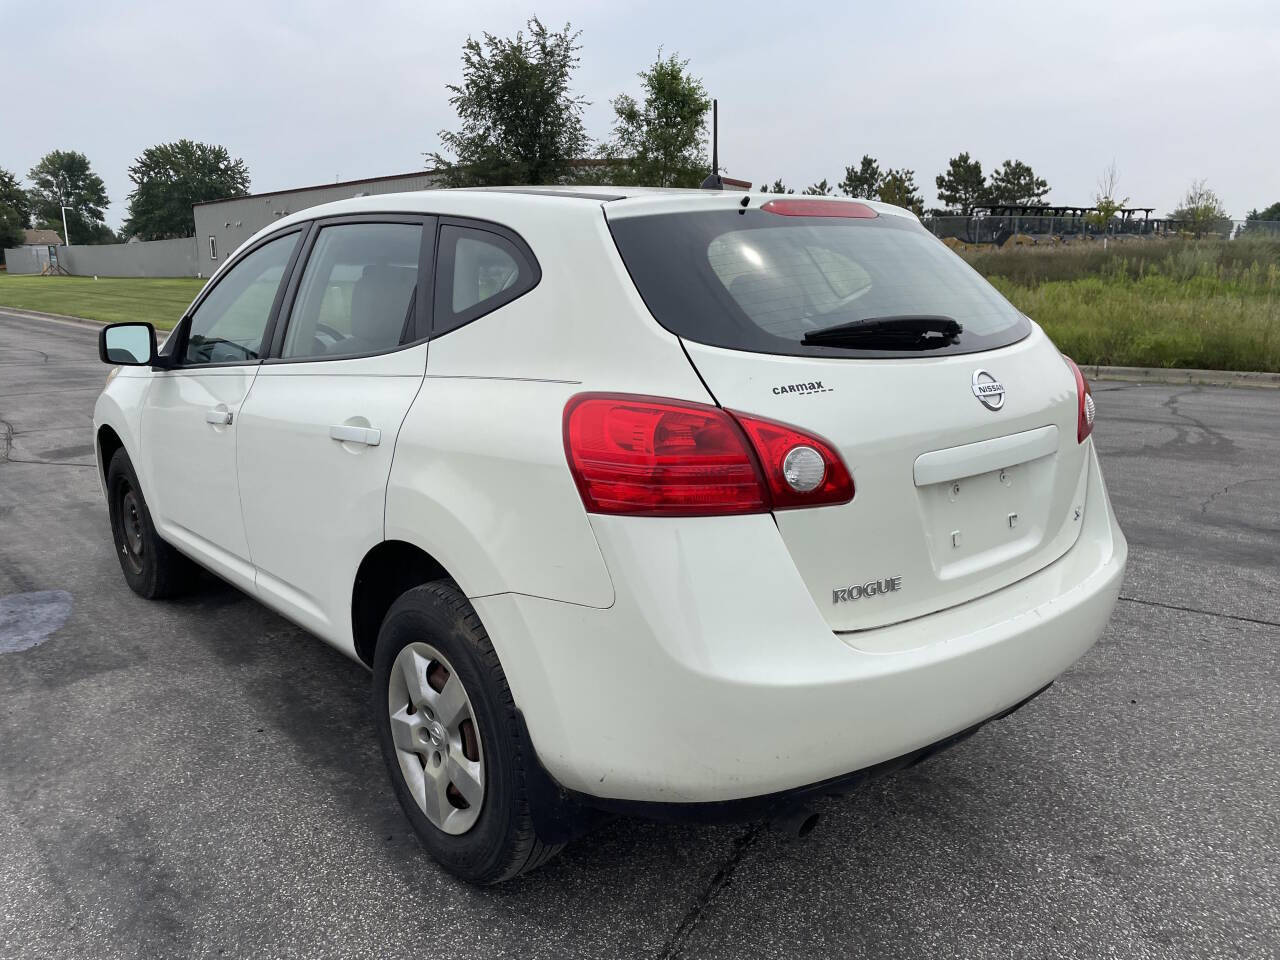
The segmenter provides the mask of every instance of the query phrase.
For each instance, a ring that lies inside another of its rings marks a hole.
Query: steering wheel
[[[335,342],[340,342],[348,337],[325,323],[317,322],[315,329],[316,333],[323,333],[331,338]]]

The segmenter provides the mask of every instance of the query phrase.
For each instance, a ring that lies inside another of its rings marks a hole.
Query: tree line
[[[10,171],[0,168],[0,250],[22,244],[24,228],[49,229],[63,235],[64,213],[67,238],[73,244],[111,243],[135,237],[144,241],[194,236],[194,203],[248,194],[250,175],[243,160],[232,158],[224,146],[182,140],[150,146],[132,164],[128,173],[134,188],[129,195],[127,217],[118,235],[104,221],[109,200],[103,180],[94,172],[86,155],[74,150],[52,150],[28,172],[29,188]]]

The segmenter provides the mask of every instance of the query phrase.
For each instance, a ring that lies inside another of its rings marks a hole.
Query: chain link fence
[[[1249,236],[1259,236],[1280,239],[1280,221],[1234,220],[1223,219],[1195,222],[1161,218],[1115,218],[1103,224],[1085,217],[1056,217],[1028,215],[985,215],[981,216],[929,216],[922,218],[923,225],[949,245],[964,247],[1022,245],[1067,245],[1076,243],[1144,242],[1165,239],[1195,239],[1212,238],[1228,240]]]

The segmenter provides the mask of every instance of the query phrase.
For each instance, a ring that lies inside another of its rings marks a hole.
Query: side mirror
[[[149,323],[128,322],[109,325],[101,330],[99,338],[99,352],[102,362],[114,365],[139,366],[148,366],[154,362],[157,355],[156,334],[153,326]]]

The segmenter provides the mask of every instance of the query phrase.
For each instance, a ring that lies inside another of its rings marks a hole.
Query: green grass
[[[85,318],[106,323],[129,321],[149,321],[159,329],[170,329],[182,316],[183,312],[206,282],[202,279],[186,278],[141,279],[137,278],[103,278],[55,276],[50,277],[15,275],[0,272],[0,305]]]
[[[1280,241],[1241,239],[1113,244],[1105,251],[1099,243],[1059,248],[1018,248],[966,254],[966,259],[988,278],[1021,310],[1041,324],[1058,346],[1080,363],[1156,367],[1179,367],[1280,372]]]

